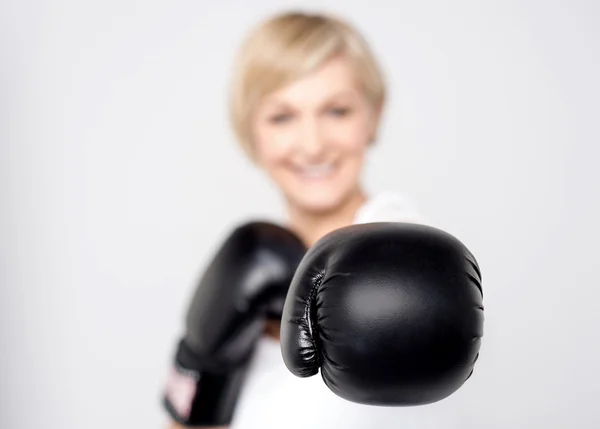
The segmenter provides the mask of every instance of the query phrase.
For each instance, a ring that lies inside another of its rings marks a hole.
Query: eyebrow
[[[343,91],[339,91],[336,93],[334,93],[327,97],[327,99],[331,99],[349,96],[353,96],[355,95],[355,91],[350,90],[347,90]]]
[[[345,91],[340,91],[327,96],[321,104],[326,104],[336,100],[335,99],[353,96],[355,95],[355,92],[350,90],[343,90]],[[265,101],[272,107],[277,108],[286,108],[291,104],[285,100],[280,99],[276,98],[270,98]]]

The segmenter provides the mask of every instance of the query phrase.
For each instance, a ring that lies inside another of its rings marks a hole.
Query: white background
[[[161,428],[165,418],[159,404],[163,379],[182,325],[183,312],[197,276],[217,244],[234,224],[255,216],[275,219],[282,211],[277,191],[243,156],[233,140],[226,113],[227,84],[235,51],[252,24],[287,6],[315,7],[339,13],[356,24],[371,42],[388,76],[391,95],[379,144],[370,156],[366,179],[370,190],[398,190],[412,195],[428,220],[460,237],[478,257],[483,273],[487,319],[482,354],[473,378],[449,400],[462,411],[464,428],[600,428],[599,242],[599,201],[600,5],[593,1],[299,1],[292,4],[279,1],[4,0],[0,7],[0,178],[1,182],[0,237],[0,428]]]

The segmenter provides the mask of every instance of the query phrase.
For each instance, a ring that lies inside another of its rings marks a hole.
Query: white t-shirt
[[[282,358],[279,342],[271,338],[264,337],[259,344],[237,407],[232,428],[237,429],[380,429],[388,428],[413,429],[453,428],[440,403],[417,407],[379,407],[356,404],[340,398],[330,391],[323,381],[320,374],[307,378],[296,377],[287,370]],[[354,223],[363,223],[385,221],[422,223],[414,204],[403,195],[394,193],[381,193],[370,199],[357,213]]]

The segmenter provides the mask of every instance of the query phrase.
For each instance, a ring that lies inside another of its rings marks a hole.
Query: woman
[[[258,168],[264,171],[281,191],[287,211],[286,227],[294,231],[308,247],[330,231],[355,223],[378,221],[418,222],[418,216],[411,202],[399,194],[367,195],[361,182],[366,153],[375,141],[383,111],[386,91],[382,73],[366,42],[351,25],[333,17],[301,13],[285,13],[263,23],[251,33],[240,50],[232,85],[231,116],[236,135],[242,147]],[[258,349],[235,414],[234,428],[362,428],[379,426],[394,427],[425,427],[425,413],[420,409],[399,409],[362,406],[342,400],[329,391],[319,378],[297,379],[285,369],[279,347],[279,324],[271,321]],[[411,426],[411,421],[419,422],[419,426]]]
[[[365,216],[365,204],[368,199],[360,182],[366,151],[374,143],[382,115],[386,92],[383,76],[366,42],[349,24],[330,17],[289,12],[271,19],[255,29],[243,45],[236,63],[232,92],[231,111],[232,120],[239,142],[258,167],[267,173],[281,191],[286,203],[289,225],[310,245],[326,233],[354,222],[361,216]],[[410,218],[416,217],[411,204],[404,197],[387,195],[377,198],[377,205],[385,205],[384,200],[399,210],[395,215]]]

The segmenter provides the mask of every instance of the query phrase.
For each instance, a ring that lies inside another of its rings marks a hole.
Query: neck
[[[358,189],[337,207],[331,210],[322,212],[312,212],[304,210],[291,204],[288,204],[289,221],[291,229],[295,231],[309,248],[323,236],[335,230],[352,224],[354,220],[356,213],[366,200],[366,196],[362,189]]]

